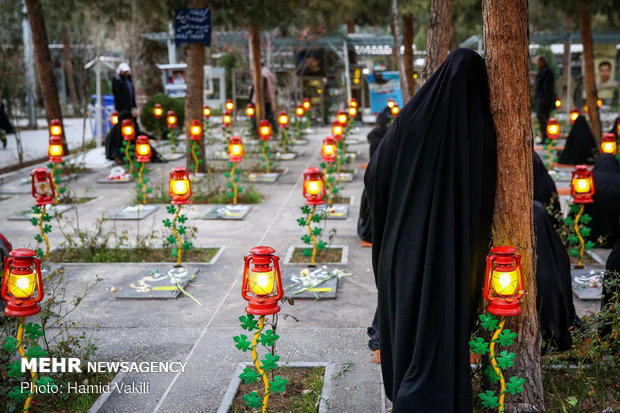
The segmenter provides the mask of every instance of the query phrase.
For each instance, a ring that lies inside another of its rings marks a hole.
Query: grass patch
[[[268,403],[268,411],[272,413],[286,413],[290,412],[301,413],[317,413],[322,391],[325,367],[303,368],[280,367],[274,371],[270,372],[272,377],[278,375],[288,380],[285,392],[276,394],[271,394]],[[263,381],[258,381],[260,382],[247,384],[242,382],[239,388],[236,396],[229,410],[230,413],[252,412],[256,411],[247,408],[242,398],[244,395],[254,391],[258,392],[259,396],[264,394]]]
[[[233,204],[233,199],[227,195],[227,193],[219,189],[218,191],[210,193],[193,193],[190,199],[190,204]],[[242,204],[256,204],[262,202],[262,196],[255,188],[251,187],[245,188],[237,194],[237,203]],[[170,196],[166,193],[157,196],[148,198],[146,203],[153,204],[169,204],[171,200]]]
[[[343,248],[339,247],[329,247],[321,251],[317,251],[316,260],[317,263],[340,263],[342,260]],[[311,256],[306,256],[303,251],[309,248],[305,247],[295,247],[290,262],[293,263],[311,263]],[[310,251],[312,250],[312,247],[309,247]]]
[[[59,392],[56,394],[37,394],[35,398],[35,403],[30,411],[35,413],[52,412],[87,412],[101,394],[97,392],[87,393],[83,393],[67,392],[67,383],[71,383],[72,387],[76,381],[78,386],[83,384],[98,385],[105,385],[113,380],[115,374],[109,373],[74,373],[75,377],[64,377],[56,382],[59,387]]]
[[[69,249],[57,249],[50,252],[49,261],[54,262],[72,262],[95,263],[122,262],[175,262],[176,260],[172,257],[170,248],[116,248],[86,249],[71,248]],[[188,251],[183,251],[182,257],[185,262],[209,262],[215,255],[220,248],[193,248]]]

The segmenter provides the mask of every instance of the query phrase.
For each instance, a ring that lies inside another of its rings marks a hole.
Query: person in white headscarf
[[[133,117],[137,117],[137,107],[135,99],[135,91],[132,80],[130,66],[126,63],[121,63],[118,67],[115,75],[112,80],[112,92],[113,90],[115,108],[121,117],[125,111]]]

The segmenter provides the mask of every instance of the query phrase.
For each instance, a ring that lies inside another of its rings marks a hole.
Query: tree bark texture
[[[443,62],[447,56],[450,49],[450,45],[454,30],[454,26],[452,20],[452,10],[453,0],[432,0],[430,11],[429,20],[425,61],[423,75],[426,82]]]
[[[509,349],[516,354],[515,363],[509,372],[508,377],[515,375],[525,380],[524,391],[516,395],[506,395],[506,412],[536,412],[545,410],[540,359],[540,337],[536,306],[535,259],[532,200],[533,196],[533,182],[532,159],[533,139],[531,132],[529,84],[528,13],[527,0],[483,0],[485,56],[489,79],[490,102],[498,143],[497,185],[493,223],[493,244],[515,246],[522,257],[522,272],[524,280],[525,294],[521,300],[522,314],[508,318],[509,328],[518,333],[517,342]]]
[[[408,83],[403,56],[400,52],[401,43],[400,40],[400,32],[398,14],[398,0],[392,0],[391,4],[392,20],[392,25],[394,41],[393,51],[397,62],[399,74],[400,85],[403,101],[403,105],[407,103],[410,98]]]
[[[414,38],[413,21],[413,15],[409,13],[404,14],[402,19],[403,23],[403,33],[404,55],[404,63],[409,97],[413,96],[415,89],[416,81],[414,77],[414,63],[413,42]]]
[[[591,15],[584,6],[580,12],[580,29],[583,48],[584,77],[586,93],[586,103],[588,110],[588,115],[590,122],[590,126],[597,145],[600,146],[602,139],[602,133],[598,107],[597,102],[597,91],[595,79],[595,73],[593,53],[593,45],[591,25]]]
[[[558,93],[564,101],[563,100],[563,105],[566,113],[569,113],[572,108],[572,104],[571,99],[572,95],[572,91],[568,89],[568,78],[570,75],[571,66],[570,65],[571,61],[570,44],[568,37],[564,45],[563,66],[563,77],[565,82],[566,88],[566,95],[562,96],[560,90]],[[565,30],[568,34],[571,30],[571,18],[566,16],[565,21]]]
[[[250,26],[250,40],[252,51],[252,70],[256,108],[256,118],[259,123],[264,117],[263,81],[261,71],[261,57],[260,34],[258,30],[255,26]]]
[[[353,19],[347,19],[347,34],[354,34],[355,32],[355,23]]]
[[[204,81],[204,74],[205,46],[201,43],[187,43],[186,56],[187,64],[186,77],[187,89],[185,101],[185,127],[186,135],[189,136],[190,126],[192,120],[196,119],[202,122],[203,113]],[[202,139],[198,142],[200,149],[200,155],[198,158],[203,161],[198,167],[198,172],[207,173],[206,165],[205,148],[204,140]],[[191,0],[187,3],[189,8],[206,8],[205,0]],[[193,156],[187,156],[186,160],[188,171],[194,164]],[[192,147],[191,146],[188,139],[188,148]]]
[[[39,0],[25,0],[27,12],[32,34],[33,48],[36,67],[48,123],[53,119],[57,119],[63,124],[62,113],[59,101],[57,88],[53,72],[53,68],[45,25],[44,18]],[[64,153],[69,153],[64,134],[64,126],[62,138]]]
[[[70,94],[73,110],[73,114],[76,114],[78,111],[79,105],[76,88],[71,59],[71,46],[67,23],[63,21],[62,25],[62,29],[63,51],[65,71]]]

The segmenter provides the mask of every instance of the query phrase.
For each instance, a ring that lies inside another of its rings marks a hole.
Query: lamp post
[[[558,120],[555,118],[551,118],[547,123],[546,128],[546,132],[549,142],[546,144],[547,148],[547,154],[549,159],[548,170],[551,170],[553,166],[553,156],[552,151],[555,145],[555,143],[560,133],[560,128]]]
[[[241,295],[249,303],[245,310],[248,315],[246,319],[250,325],[249,330],[258,328],[250,345],[253,362],[264,384],[264,394],[262,400],[262,413],[266,412],[270,394],[270,383],[264,367],[258,360],[257,345],[262,339],[261,334],[264,328],[265,316],[278,313],[280,309],[277,302],[283,297],[283,289],[279,264],[279,258],[272,247],[265,246],[258,246],[250,249],[250,255],[244,257],[244,268]],[[273,344],[278,337],[273,331],[268,331],[264,336],[270,336]],[[269,357],[275,361],[280,358],[270,353]],[[254,315],[259,316],[258,325],[255,324]],[[277,375],[273,380],[280,379]],[[244,350],[248,349],[247,345]]]
[[[600,153],[607,153],[611,154],[616,155],[617,151],[617,143],[616,136],[612,133],[607,133],[603,135]]]
[[[189,178],[189,174],[184,167],[174,167],[170,173],[169,190],[169,194],[172,200],[170,204],[178,206],[171,225],[173,232],[178,244],[177,253],[177,266],[181,267],[181,263],[183,244],[176,227],[176,223],[182,206],[189,203],[189,198],[192,196],[191,185]]]
[[[51,232],[51,227],[47,224],[44,229],[43,223],[46,218],[46,206],[55,202],[56,194],[52,176],[47,171],[45,168],[35,168],[31,174],[31,193],[35,200],[35,205],[40,208],[40,215],[38,225],[41,237],[37,240],[39,241],[43,240],[47,246],[43,258],[47,261],[49,254],[49,241],[45,233]],[[33,218],[33,224],[36,225],[36,218]]]
[[[327,204],[330,205],[332,204],[333,187],[332,183],[333,177],[330,176],[330,171],[331,167],[336,159],[338,158],[337,154],[338,148],[337,150],[338,141],[332,137],[327,137],[322,141],[322,146],[321,153],[323,162],[325,162],[325,168],[324,179],[329,191],[328,196]]]
[[[595,188],[593,183],[592,174],[586,165],[577,165],[572,172],[571,187],[571,194],[573,197],[573,203],[581,205],[574,221],[574,230],[580,242],[580,249],[578,257],[578,261],[576,268],[580,269],[583,268],[582,260],[585,247],[585,242],[580,232],[579,221],[583,213],[586,204],[595,202],[592,198],[595,192]]]
[[[178,119],[174,111],[170,110],[167,114],[166,118],[169,134],[169,138],[173,146],[175,153],[178,145],[177,138],[177,133]]]
[[[282,138],[282,149],[283,153],[288,152],[288,130],[287,130],[289,123],[289,117],[285,111],[280,111],[278,118],[278,123],[281,130]]]
[[[194,174],[198,173],[198,168],[200,161],[197,156],[196,151],[197,145],[199,141],[203,139],[203,132],[200,120],[194,118],[190,125],[190,140],[192,141],[191,152],[194,162]]]
[[[569,114],[570,124],[573,125],[576,120],[579,116],[580,115],[580,111],[579,108],[575,107],[573,107],[570,112]]]
[[[270,168],[270,162],[269,157],[267,153],[267,141],[270,139],[272,132],[270,124],[266,119],[260,120],[259,129],[259,135],[261,142],[262,150],[262,154],[265,160],[266,164],[265,169],[266,173],[269,173]]]
[[[57,119],[51,119],[49,127],[49,136],[48,154],[49,162],[53,164],[51,176],[55,192],[54,204],[58,204],[58,197],[59,193],[57,180],[55,175],[58,164],[62,163],[62,158],[64,155],[64,151],[62,145],[62,138],[63,132],[61,122]]]
[[[35,251],[23,248],[11,251],[4,261],[4,271],[1,292],[1,298],[7,304],[4,312],[6,316],[19,318],[19,325],[17,335],[17,348],[22,358],[31,361],[23,346],[25,317],[37,314],[41,311],[39,304],[44,297],[41,269],[41,261],[37,259]],[[23,411],[27,413],[31,405],[35,392],[31,392],[25,402]],[[31,384],[35,384],[37,380],[37,374],[31,369]]]
[[[504,401],[506,386],[505,380],[497,362],[495,351],[496,340],[501,334],[505,324],[506,316],[512,316],[520,314],[522,310],[519,304],[519,300],[524,294],[524,287],[521,269],[521,257],[517,252],[516,248],[509,246],[496,246],[491,249],[491,253],[487,258],[484,292],[485,299],[490,302],[486,309],[490,313],[501,317],[500,322],[492,337],[489,349],[489,355],[492,367],[500,382],[499,413],[504,411]]]
[[[147,188],[144,181],[142,176],[144,169],[146,163],[151,161],[152,152],[149,140],[146,135],[139,135],[136,141],[135,151],[137,162],[141,164],[138,175],[139,183],[143,190],[142,199],[142,203],[146,205],[147,195]]]
[[[306,200],[305,204],[313,207],[307,223],[308,231],[313,243],[313,249],[311,259],[311,266],[315,265],[317,249],[317,241],[311,228],[312,218],[316,211],[316,206],[324,204],[323,200],[326,194],[323,175],[319,168],[311,167],[304,172],[303,187],[303,195]]]
[[[155,121],[157,137],[158,143],[161,136],[160,123],[159,119],[160,120],[163,116],[164,111],[161,104],[157,103],[154,106],[153,111],[153,115],[156,121]]]
[[[229,179],[233,193],[233,204],[236,205],[237,201],[238,189],[236,183],[237,179],[236,175],[236,170],[238,163],[242,161],[244,154],[244,150],[242,141],[239,136],[232,136],[228,143],[228,151],[229,159],[232,165],[229,174],[230,174]]]
[[[133,123],[131,119],[126,119],[122,121],[121,131],[122,135],[125,145],[125,156],[129,164],[129,174],[133,174],[133,163],[132,158],[130,152],[131,143],[135,138],[135,129]]]

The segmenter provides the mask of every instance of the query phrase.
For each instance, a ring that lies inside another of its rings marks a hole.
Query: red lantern
[[[230,112],[234,111],[234,104],[232,100],[228,98],[225,104],[225,109]]]
[[[560,98],[558,97],[556,97],[555,102],[555,106],[556,110],[559,110],[562,106],[562,102]]]
[[[36,252],[30,249],[20,249],[12,250],[4,262],[4,272],[1,292],[1,296],[7,305],[4,312],[7,316],[16,317],[25,317],[37,314],[41,309],[38,303],[43,299],[44,295],[42,286],[41,261],[36,258]]]
[[[323,175],[319,168],[315,167],[310,167],[304,172],[303,195],[306,199],[306,205],[320,205],[324,203],[323,199],[326,194]]]
[[[396,106],[396,102],[391,98],[390,97],[387,103],[387,106],[391,109],[395,104]]]
[[[617,151],[617,147],[616,136],[612,133],[607,133],[603,135],[600,153],[607,153],[611,154],[616,155]]]
[[[238,162],[242,161],[244,154],[244,150],[242,141],[239,136],[232,136],[228,143],[228,152],[229,158],[231,162]]]
[[[546,131],[548,138],[554,140],[558,138],[560,133],[560,128],[558,120],[556,118],[552,118],[547,122]]]
[[[113,111],[110,116],[110,120],[113,126],[114,126],[118,123],[119,119],[119,116],[117,111]]]
[[[62,126],[59,119],[53,119],[50,121],[49,128],[50,136],[52,136],[61,137],[63,133]]]
[[[620,136],[620,117],[617,121],[616,128],[616,134],[619,138]]]
[[[519,299],[524,295],[524,291],[521,267],[521,256],[516,253],[516,248],[509,246],[496,246],[491,249],[491,254],[486,258],[487,264],[484,291],[484,298],[491,303],[486,307],[486,311],[492,314],[502,316],[511,316],[520,314],[522,310],[519,304]]]
[[[337,120],[344,128],[347,124],[347,122],[348,120],[346,112],[343,110],[339,110],[337,114]]]
[[[55,190],[51,176],[45,168],[35,168],[31,174],[31,191],[32,195],[35,199],[35,203],[37,206],[48,205],[54,203],[55,195]]]
[[[255,115],[255,108],[253,104],[252,103],[248,103],[248,104],[246,107],[246,114],[251,120]]]
[[[358,108],[358,103],[355,98],[352,98],[350,102],[350,107],[353,107]]]
[[[202,130],[201,121],[199,120],[193,119],[190,125],[190,140],[195,141],[200,141],[202,138]]]
[[[122,125],[121,130],[123,138],[126,141],[130,141],[134,140],[135,136],[135,129],[133,123],[131,119],[126,119],[122,121]]]
[[[288,127],[289,122],[289,118],[286,112],[285,111],[281,111],[279,114],[278,119],[279,126],[282,128],[284,128]]]
[[[308,111],[311,109],[311,103],[309,99],[308,98],[304,98],[302,104],[303,109],[307,112]]]
[[[174,111],[170,110],[172,111],[168,111],[167,116],[167,125],[169,129],[173,129],[177,127],[177,124],[178,120],[176,115]]]
[[[223,115],[222,122],[223,126],[226,127],[230,127],[232,122],[232,116],[230,112],[226,111]]]
[[[593,183],[592,174],[586,165],[577,165],[572,172],[571,189],[571,194],[574,198],[573,202],[577,204],[593,203],[594,202],[592,198],[595,192],[595,188]]]
[[[190,181],[189,178],[189,174],[184,167],[173,167],[170,173],[169,190],[169,194],[172,199],[171,204],[176,205],[188,204],[192,194]]]
[[[344,127],[338,121],[334,121],[332,124],[332,136],[337,140],[343,139],[342,138],[344,131]]]
[[[295,112],[297,117],[300,118],[304,117],[305,111],[302,105],[297,105]]]
[[[137,162],[150,162],[152,154],[150,143],[148,137],[145,135],[139,135],[136,141],[135,151]]]
[[[57,163],[62,162],[62,158],[64,154],[61,137],[52,135],[49,140],[48,153],[49,161],[53,163]]]
[[[244,269],[242,287],[242,297],[249,303],[245,310],[249,314],[261,316],[278,313],[280,310],[278,303],[283,294],[283,290],[279,265],[279,257],[274,255],[275,249],[265,246],[258,246],[250,250],[251,255],[244,257],[245,264]]]
[[[163,109],[161,105],[157,103],[154,105],[153,112],[155,119],[161,119],[161,118],[163,115]]]
[[[351,118],[355,118],[357,115],[357,111],[358,113],[357,107],[350,106],[348,110],[348,113]]]
[[[391,108],[391,112],[394,118],[397,116],[400,110],[398,105],[395,102],[394,104]]]
[[[570,124],[573,125],[577,118],[579,117],[580,113],[579,109],[577,107],[573,107],[570,112],[569,116],[570,120]]]
[[[323,162],[332,162],[335,160],[337,152],[337,140],[331,137],[327,137],[323,140],[321,153]]]
[[[211,115],[211,110],[209,106],[208,105],[204,105],[203,110],[203,115],[205,119],[209,119]]]
[[[270,139],[272,132],[270,124],[267,119],[264,119],[260,121],[259,128],[259,135],[261,140],[265,141]]]

